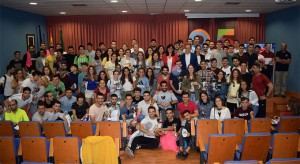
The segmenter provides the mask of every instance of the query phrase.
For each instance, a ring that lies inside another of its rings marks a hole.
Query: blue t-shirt
[[[141,88],[141,95],[143,95],[143,94],[149,86],[149,79],[146,77],[142,77],[141,79],[140,77],[137,83],[137,87]]]
[[[76,85],[78,88],[78,75],[80,74],[76,73],[78,74],[74,74],[70,72],[69,75],[72,80]]]
[[[132,107],[134,106],[132,104],[131,107],[128,109],[126,104],[124,104],[124,106],[120,109],[120,120],[122,120],[122,117],[121,116],[124,115],[125,115],[127,121],[127,119],[133,119],[133,116],[134,112]]]
[[[87,90],[94,90],[98,87],[97,86],[98,81],[96,80],[92,80],[88,79]]]

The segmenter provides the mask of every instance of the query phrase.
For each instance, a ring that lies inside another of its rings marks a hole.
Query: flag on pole
[[[62,47],[63,51],[64,49],[64,44],[63,37],[62,26],[60,26],[60,43]]]
[[[52,26],[50,26],[49,31],[49,46],[53,46],[53,31]]]
[[[39,45],[36,46],[38,46],[42,43],[43,43],[42,35],[41,30],[40,24],[39,26],[38,24],[39,32]]]

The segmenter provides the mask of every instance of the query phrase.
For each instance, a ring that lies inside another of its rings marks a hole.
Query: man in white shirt
[[[102,121],[103,119],[104,113],[107,119],[108,117],[108,110],[106,106],[103,102],[104,102],[104,97],[102,93],[99,93],[96,98],[96,102],[90,107],[89,111],[90,119],[92,123],[96,123],[98,121]]]
[[[4,89],[3,91],[4,97],[4,99],[6,99],[10,97],[11,95],[12,97],[13,92],[12,85],[13,75],[15,71],[15,67],[11,65],[8,65],[6,69],[7,69],[7,70],[6,74],[1,77],[0,80],[0,85],[2,85]]]
[[[30,91],[34,91],[38,84],[38,81],[40,77],[41,73],[37,71],[35,71],[32,73],[32,77],[30,77],[24,80],[21,87],[20,91],[21,93],[23,92],[23,88],[28,87],[32,90]]]
[[[87,50],[85,50],[85,54],[87,54],[89,56],[90,60],[94,59],[95,55],[95,51],[93,49],[92,43],[89,42],[87,45]]]
[[[33,121],[38,121],[41,125],[43,122],[44,121],[52,121],[53,119],[53,113],[52,113],[45,111],[45,103],[43,101],[39,101],[37,105],[37,112],[33,115],[32,120]]]
[[[23,93],[15,94],[10,97],[6,100],[4,102],[5,108],[8,109],[9,109],[8,107],[8,103],[12,100],[16,100],[17,102],[18,108],[20,108],[24,109],[25,106],[28,105],[27,108],[28,109],[30,109],[30,104],[33,100],[33,97],[31,93],[31,89],[28,87],[24,87],[23,89]]]
[[[135,45],[138,47],[136,48],[139,52],[140,51],[144,53],[144,50],[141,48],[140,48],[136,39],[132,39],[132,48],[130,49],[131,51],[131,53],[133,53],[135,48],[134,49]]]
[[[153,106],[156,110],[156,114],[158,118],[159,116],[159,112],[158,108],[159,109],[156,103],[152,103],[151,100],[150,93],[149,91],[145,91],[143,95],[144,100],[142,100],[142,101],[138,103],[138,107],[137,116],[139,116],[134,119],[142,120],[145,116],[149,115],[148,114],[148,110],[149,106]]]
[[[190,44],[186,44],[185,47],[186,52],[179,57],[179,59],[182,63],[182,68],[183,70],[187,70],[188,65],[192,64],[194,67],[195,71],[199,71],[198,70],[199,65],[198,67],[197,56],[195,54],[191,53],[191,46]]]

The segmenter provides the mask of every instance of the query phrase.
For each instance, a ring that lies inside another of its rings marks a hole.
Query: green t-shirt
[[[57,93],[59,96],[61,93],[61,92],[65,91],[65,87],[64,83],[60,81],[61,82],[59,82],[57,87],[53,85],[55,84],[51,83],[47,86],[46,91],[51,91],[53,94],[55,100],[56,98]]]
[[[78,65],[78,67],[81,71],[81,64],[85,62],[89,64],[91,61],[90,57],[87,55],[78,55],[80,56],[76,56],[74,60],[74,64]]]

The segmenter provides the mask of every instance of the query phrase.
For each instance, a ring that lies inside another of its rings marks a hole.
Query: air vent
[[[72,6],[77,7],[84,7],[88,5],[86,4],[72,4]]]
[[[225,5],[238,5],[242,2],[226,2]]]

